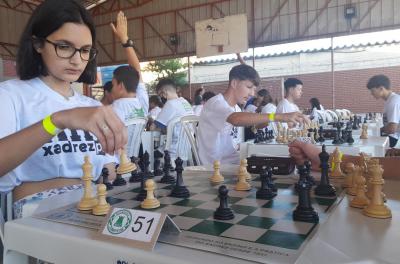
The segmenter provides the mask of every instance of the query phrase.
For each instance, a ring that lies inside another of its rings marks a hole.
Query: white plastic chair
[[[127,126],[128,134],[128,142],[126,146],[126,150],[128,157],[132,157],[133,156],[137,157],[139,153],[139,151],[141,140],[141,136],[147,122],[147,119],[143,118],[136,118],[134,119],[129,120],[124,124]]]
[[[181,118],[180,122],[183,129],[187,138],[188,143],[189,142],[192,154],[194,159],[195,165],[201,165],[197,147],[197,137],[199,120],[199,116],[195,115],[188,115],[190,116],[185,116]],[[181,148],[179,143],[178,148],[179,151]]]

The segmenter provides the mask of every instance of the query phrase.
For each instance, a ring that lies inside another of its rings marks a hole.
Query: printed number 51
[[[135,221],[132,228],[132,232],[139,232],[143,227],[144,229],[143,223],[147,223],[148,225],[146,233],[146,235],[148,234],[152,225],[154,221],[154,218],[152,218],[149,220],[145,222],[142,221],[145,221],[146,217],[142,216],[138,216]]]

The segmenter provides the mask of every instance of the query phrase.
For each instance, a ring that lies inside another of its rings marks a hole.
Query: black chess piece
[[[322,147],[322,151],[319,155],[320,160],[321,176],[320,184],[316,187],[314,191],[316,195],[323,196],[336,196],[336,191],[334,187],[329,183],[329,179],[328,175],[329,169],[329,155],[326,151],[326,148],[324,144]]]
[[[177,176],[176,180],[176,184],[172,190],[170,195],[171,197],[184,198],[188,198],[190,195],[189,191],[186,187],[183,182],[182,174],[183,170],[183,161],[179,156],[175,161],[175,168]]]
[[[325,141],[325,138],[323,136],[323,128],[324,127],[320,126],[318,134],[319,134],[319,136],[317,142],[320,142],[321,143]]]
[[[140,190],[139,192],[135,198],[135,200],[139,201],[143,201],[147,196],[147,191],[145,189],[145,182],[147,179],[147,177],[145,173],[141,173],[140,175],[141,179],[140,184]]]
[[[314,209],[311,204],[311,199],[310,195],[311,185],[307,180],[306,178],[301,178],[297,184],[297,188],[299,201],[297,206],[293,213],[292,218],[293,216],[293,220],[313,223],[317,223],[319,222],[319,218],[318,214]]]
[[[344,143],[344,139],[343,141],[341,134],[342,123],[340,122],[336,122],[336,126],[335,124],[337,130],[335,136],[334,141],[333,139],[332,144],[342,144]]]
[[[163,158],[163,154],[159,150],[155,150],[154,153],[154,167],[153,165],[154,172],[154,176],[159,176],[163,175],[163,170],[161,168],[161,158]]]
[[[142,173],[145,174],[146,178],[150,178],[154,177],[153,173],[151,172],[149,167],[150,163],[150,157],[148,152],[146,150],[144,154],[143,153],[143,158],[141,159],[143,163],[142,162],[143,168]]]
[[[303,165],[297,165],[296,168],[297,166],[297,171],[299,175],[299,181],[296,183],[295,183],[294,187],[297,192],[298,192],[298,182],[300,182],[302,180],[306,180],[306,167]]]
[[[134,163],[136,165],[137,169],[131,172],[131,177],[129,178],[129,182],[139,182],[141,181],[141,177],[138,171],[138,163],[139,159],[133,156],[130,159],[132,163]]]
[[[220,202],[220,206],[218,207],[214,213],[214,219],[221,220],[230,220],[234,218],[234,216],[233,212],[230,207],[229,209],[228,202],[228,190],[226,186],[225,185],[221,185],[218,190]]]
[[[260,143],[264,141],[264,133],[262,129],[258,129],[256,133],[256,134],[255,138],[254,143]]]
[[[347,138],[346,142],[350,144],[353,144],[354,142],[354,138],[352,136],[352,130],[350,130],[349,129]]]
[[[269,130],[269,137],[271,141],[274,139],[274,133],[273,135],[274,131],[272,130],[273,129]]]
[[[111,183],[110,183],[108,179],[109,175],[109,171],[108,168],[103,168],[101,174],[101,175],[103,179],[103,183],[106,187],[106,189],[107,191],[113,189],[113,187]]]
[[[256,198],[259,199],[264,199],[268,200],[273,198],[277,195],[276,191],[274,192],[270,187],[268,180],[269,176],[268,173],[267,168],[263,167],[260,174],[261,186],[259,190],[257,190],[256,194]]]
[[[273,171],[272,167],[268,166],[267,165],[266,171],[267,169],[267,183],[269,187],[273,192],[277,192],[278,191],[276,185],[275,187],[275,183],[273,181]]]
[[[310,161],[309,162],[308,160],[304,162],[305,172],[305,178],[312,186],[315,185],[316,185],[315,179],[314,178],[311,174],[311,169],[312,165]]]
[[[126,185],[126,181],[122,176],[122,175],[117,173],[116,178],[113,182],[112,185],[115,186],[121,186]],[[119,165],[116,165],[116,169],[117,169]]]
[[[170,175],[171,164],[171,160],[170,156],[169,151],[165,150],[164,153],[164,157],[163,176],[160,180],[159,182],[162,183],[173,184],[175,183],[175,179],[174,177]]]

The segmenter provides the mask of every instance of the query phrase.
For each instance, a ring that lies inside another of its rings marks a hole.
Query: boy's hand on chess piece
[[[320,162],[319,156],[320,150],[314,145],[309,143],[303,142],[296,140],[295,140],[289,144],[289,152],[290,154],[294,159],[297,165],[305,164],[303,163],[308,160],[311,161],[313,171],[314,170],[319,170]]]
[[[309,118],[305,115],[299,112],[293,112],[289,113],[284,113],[276,114],[275,119],[277,121],[281,122],[285,122],[297,124],[304,124],[309,125],[311,122]]]
[[[123,122],[118,117],[113,110],[111,106],[102,106],[98,107],[81,107],[57,112],[52,115],[52,120],[56,127],[63,129],[80,129],[91,132],[97,137],[102,147],[103,151],[112,155],[126,145],[127,141],[127,131]]]

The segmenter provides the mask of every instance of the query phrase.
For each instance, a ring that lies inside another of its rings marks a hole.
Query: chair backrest
[[[136,118],[126,121],[125,123],[128,131],[128,142],[126,146],[126,150],[128,157],[132,157],[133,156],[137,157],[139,153],[139,151],[141,140],[141,136],[147,122],[148,121],[144,118]]]
[[[184,130],[185,136],[185,140],[189,143],[190,149],[189,149],[184,149],[188,146],[183,142],[178,144],[178,153],[189,153],[189,151],[191,148],[191,152],[192,154],[194,159],[195,165],[201,165],[197,147],[198,127],[200,117],[196,115],[190,115],[182,117],[180,121],[183,132]]]
[[[166,135],[167,135],[165,145],[165,149],[168,150],[170,149],[172,142],[173,138],[173,134],[176,124],[180,122],[181,117],[176,117],[169,122],[167,126],[167,130]]]

